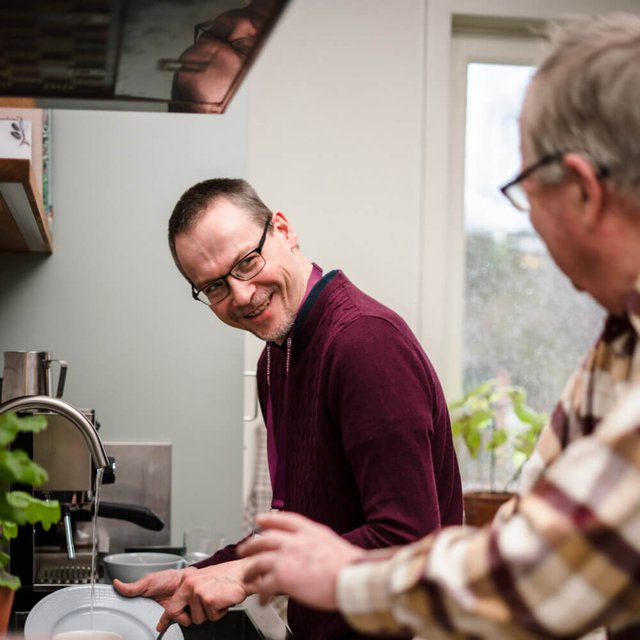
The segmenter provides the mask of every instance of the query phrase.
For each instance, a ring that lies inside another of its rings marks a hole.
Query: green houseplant
[[[477,459],[484,452],[489,458],[489,486],[486,491],[465,491],[465,520],[470,524],[481,524],[491,519],[499,506],[513,495],[509,489],[519,476],[524,463],[533,451],[540,432],[548,420],[548,416],[533,409],[527,405],[527,394],[524,388],[503,383],[497,378],[491,378],[470,390],[460,399],[449,404],[453,436],[456,442],[463,444],[472,459]],[[498,465],[509,465],[509,479],[503,487],[498,488],[496,480]],[[488,504],[485,514],[479,514],[486,508],[475,505],[479,502]]]
[[[6,631],[14,591],[21,586],[19,578],[7,570],[10,558],[7,552],[9,541],[17,536],[19,525],[40,523],[45,530],[58,522],[61,516],[60,507],[58,501],[45,501],[37,499],[30,492],[13,489],[11,485],[15,484],[36,487],[45,483],[48,478],[46,471],[32,460],[25,451],[11,447],[20,433],[38,433],[47,427],[46,417],[40,415],[20,416],[12,411],[0,415],[0,592],[4,592],[2,600],[8,600],[8,609],[5,603],[6,620],[0,611],[0,634]]]

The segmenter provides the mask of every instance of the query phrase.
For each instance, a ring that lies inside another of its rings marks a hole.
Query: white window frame
[[[462,390],[463,367],[465,295],[465,250],[466,246],[464,210],[465,156],[467,89],[467,71],[469,63],[491,63],[535,66],[540,57],[541,40],[505,37],[463,36],[453,35],[451,51],[451,133],[449,183],[450,195],[449,258],[450,262],[449,281],[449,312],[452,319],[449,335],[448,355],[450,367],[448,384],[458,395]],[[506,169],[506,176],[518,173],[518,165]]]

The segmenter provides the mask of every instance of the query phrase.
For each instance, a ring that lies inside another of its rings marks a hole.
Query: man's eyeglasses
[[[554,162],[562,160],[566,152],[555,152],[544,156],[521,172],[516,177],[499,189],[515,208],[526,213],[530,213],[530,205],[528,197],[521,183],[535,171]],[[611,174],[607,166],[595,164],[598,178],[605,178]]]
[[[233,277],[242,281],[248,281],[260,273],[267,263],[261,253],[271,221],[269,218],[266,223],[261,237],[258,246],[247,254],[237,262],[227,274],[215,280],[208,282],[198,290],[192,283],[192,297],[206,305],[211,306],[220,302],[228,296],[230,292],[230,288],[227,279]]]
[[[234,38],[232,41],[229,37],[229,32],[222,27],[217,20],[210,20],[205,22],[199,23],[194,26],[194,45],[201,39],[218,40],[226,43],[245,56],[249,54],[256,44],[256,36],[247,36],[240,38]]]
[[[214,37],[211,32],[212,27],[216,24],[214,20],[210,20],[208,21],[195,24],[194,29],[194,45],[201,37],[210,38]]]

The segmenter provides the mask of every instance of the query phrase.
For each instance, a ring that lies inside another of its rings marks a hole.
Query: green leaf
[[[488,451],[494,451],[508,442],[508,434],[506,430],[502,428],[496,428],[493,432],[487,443],[486,447]]]
[[[16,538],[18,533],[18,527],[16,523],[8,520],[3,520],[5,521],[0,521],[0,528],[2,537],[7,541],[11,539]]]
[[[13,483],[31,486],[39,486],[46,482],[48,478],[46,471],[31,460],[26,452],[18,449],[10,450],[10,446],[15,440],[19,433],[39,433],[47,427],[47,421],[43,415],[20,416],[14,412],[0,413],[0,540],[7,542],[17,537],[19,525],[41,523],[45,531],[58,522],[61,516],[60,504],[56,501],[44,501],[36,498],[28,492],[10,489]],[[6,569],[9,559],[6,552],[0,550],[0,586],[6,586],[12,589],[17,589],[21,586],[19,578],[10,574]]]
[[[0,447],[5,447],[9,444],[14,441],[18,433],[25,432],[38,433],[44,430],[47,425],[46,419],[44,415],[19,416],[14,412],[7,412],[0,415]]]
[[[468,430],[463,436],[464,441],[467,448],[472,458],[476,458],[479,454],[481,447],[482,440],[479,432]]]
[[[44,529],[46,530],[59,521],[61,516],[60,506],[58,501],[46,501],[40,500],[25,492],[21,491],[12,491],[10,492],[0,492],[0,520],[12,522],[18,525],[23,525],[27,523],[34,524],[40,521]]]
[[[484,409],[480,409],[470,416],[469,423],[469,428],[475,430],[482,431],[488,428],[492,425],[494,419],[494,415],[491,411]]]
[[[21,584],[20,578],[9,573],[5,569],[0,569],[0,586],[4,586],[10,588],[8,589],[16,590],[20,588]]]
[[[547,421],[547,416],[537,412],[526,405],[527,394],[523,386],[501,385],[496,378],[490,378],[469,391],[460,399],[448,405],[450,413],[452,433],[457,442],[463,442],[472,458],[476,458],[483,449],[494,455],[501,447],[511,444],[516,454],[529,456],[535,446],[538,435]],[[503,417],[509,415],[512,411],[519,423],[512,429],[503,423]]]
[[[0,480],[11,483],[15,482],[36,487],[40,486],[48,480],[48,474],[41,466],[31,460],[26,452],[18,449],[10,451],[5,449],[0,449]]]

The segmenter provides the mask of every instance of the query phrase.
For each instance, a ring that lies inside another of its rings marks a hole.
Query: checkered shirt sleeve
[[[400,550],[390,559],[358,563],[345,568],[338,579],[339,608],[354,627],[363,632],[412,632],[431,640],[474,637],[515,640],[529,638],[577,637],[598,627],[619,628],[640,620],[640,349],[636,348],[640,329],[640,278],[624,318],[608,317],[601,337],[567,385],[550,423],[543,432],[532,461],[527,490],[502,508],[492,524],[484,528],[450,527]]]

